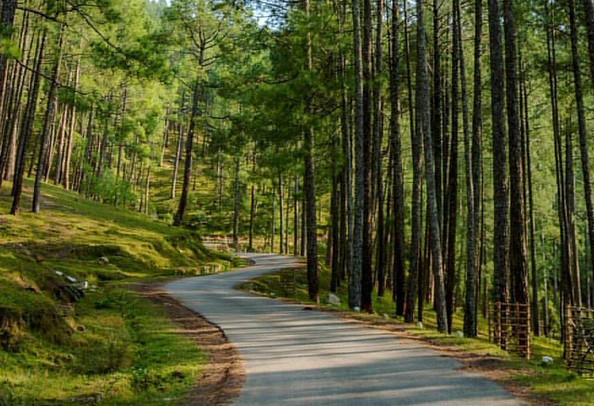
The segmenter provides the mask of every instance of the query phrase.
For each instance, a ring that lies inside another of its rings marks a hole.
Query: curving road
[[[276,300],[259,297],[234,290],[234,286],[259,275],[297,266],[296,258],[264,254],[249,254],[244,256],[254,261],[256,265],[237,271],[216,275],[179,280],[164,286],[170,294],[223,329],[229,338],[237,347],[245,362],[247,380],[241,394],[234,404],[259,406],[272,405],[399,405],[494,405],[501,406],[522,405],[500,386],[477,375],[458,370],[462,365],[412,341],[399,339],[385,332],[345,321],[327,313],[303,310],[302,306],[286,304]]]

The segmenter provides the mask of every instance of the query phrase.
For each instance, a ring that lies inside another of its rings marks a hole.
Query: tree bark
[[[491,94],[491,106],[493,149],[494,229],[493,255],[494,259],[494,275],[493,296],[495,302],[508,302],[509,253],[509,239],[508,216],[509,204],[507,166],[507,138],[505,134],[504,97],[504,75],[501,25],[501,18],[498,0],[488,0],[489,37],[490,59]]]
[[[175,226],[181,226],[183,222],[183,218],[186,210],[192,173],[193,159],[193,149],[196,121],[199,111],[199,102],[200,96],[199,79],[197,78],[194,85],[191,117],[190,122],[186,144],[186,154],[182,192],[177,212],[175,216],[174,223]]]
[[[393,299],[396,304],[396,316],[404,316],[405,292],[405,250],[404,193],[402,158],[402,145],[400,127],[400,84],[399,71],[400,55],[398,31],[399,32],[398,0],[392,0],[392,23],[391,60],[390,82],[391,116],[390,140],[393,159],[393,217],[393,248],[394,258],[392,267],[393,277]]]
[[[432,259],[435,285],[435,299],[437,319],[437,330],[444,334],[447,330],[447,318],[446,309],[442,251],[435,179],[435,171],[432,144],[430,106],[430,97],[428,76],[427,72],[425,28],[424,23],[424,12],[421,0],[417,0],[416,6],[417,14],[417,123],[417,128],[424,141],[428,212],[428,221],[430,225]]]
[[[47,32],[45,29],[40,39],[38,39],[35,72],[32,79],[32,85],[29,91],[26,109],[25,110],[25,116],[22,121],[21,131],[16,168],[13,186],[13,200],[11,210],[11,215],[18,215],[20,210],[20,201],[21,201],[25,167],[25,162],[28,146],[28,142],[30,138],[33,127],[33,125],[41,79],[41,72],[44,59],[47,36]]]

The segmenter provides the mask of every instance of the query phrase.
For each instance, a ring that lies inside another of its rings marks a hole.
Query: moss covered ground
[[[106,405],[160,404],[179,398],[193,387],[205,362],[205,356],[192,340],[175,333],[177,327],[167,320],[161,308],[125,288],[127,284],[142,281],[156,281],[179,276],[197,275],[232,266],[234,261],[231,257],[212,253],[203,246],[198,235],[137,213],[85,199],[77,194],[49,185],[43,185],[42,213],[35,214],[28,212],[31,202],[31,183],[26,181],[22,213],[16,217],[8,215],[10,204],[10,183],[5,184],[0,200],[0,326],[0,405],[86,404],[100,401]]]

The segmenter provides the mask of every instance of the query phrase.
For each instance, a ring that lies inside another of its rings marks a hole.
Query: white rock
[[[334,305],[340,305],[341,303],[341,302],[340,298],[336,295],[332,293],[329,293],[328,298],[328,303]]]
[[[274,297],[277,295],[273,292],[270,292],[270,297]]]
[[[424,329],[423,323],[419,321],[417,324],[417,327],[422,330],[423,329]]]
[[[361,309],[359,308],[361,307],[355,306],[353,310],[356,312],[360,312]]]
[[[548,366],[553,364],[554,363],[554,359],[552,357],[548,356],[543,356],[541,362],[542,365],[544,366]]]
[[[99,261],[100,264],[104,264],[105,265],[110,263],[109,259],[106,257],[104,256],[100,258]]]
[[[77,279],[73,278],[75,277],[69,276],[67,274],[66,278],[69,282],[73,283],[77,283],[78,282]]]
[[[63,272],[59,271],[55,271],[55,274],[59,276],[63,276]]]
[[[82,288],[86,290],[89,289],[89,285],[88,281],[84,281],[82,284]]]
[[[464,337],[464,333],[463,332],[458,330],[457,332],[456,330],[456,335],[458,338],[462,338]]]
[[[390,318],[389,315],[384,313],[383,316],[383,318],[387,320],[388,319]]]

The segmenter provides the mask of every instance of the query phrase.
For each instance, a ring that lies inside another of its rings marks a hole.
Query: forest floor
[[[408,324],[394,317],[394,305],[391,299],[374,296],[374,314],[360,313],[348,310],[346,286],[341,286],[336,294],[342,302],[338,304],[328,304],[331,270],[320,265],[320,296],[322,304],[314,304],[308,299],[306,274],[303,270],[289,269],[273,274],[264,275],[242,284],[239,289],[264,296],[278,298],[289,303],[298,303],[320,311],[329,312],[347,320],[390,332],[397,337],[414,340],[462,363],[465,370],[478,373],[489,379],[497,382],[517,397],[533,405],[594,405],[594,382],[567,371],[562,359],[562,348],[558,340],[539,337],[533,338],[533,356],[531,360],[525,360],[512,355],[489,342],[487,320],[481,319],[479,325],[479,337],[475,339],[461,338],[458,334],[446,335],[438,333],[435,328],[435,314],[428,304],[423,326]],[[463,314],[459,311],[454,318],[454,332],[462,331]],[[554,366],[542,366],[541,359],[544,355],[554,357]]]

